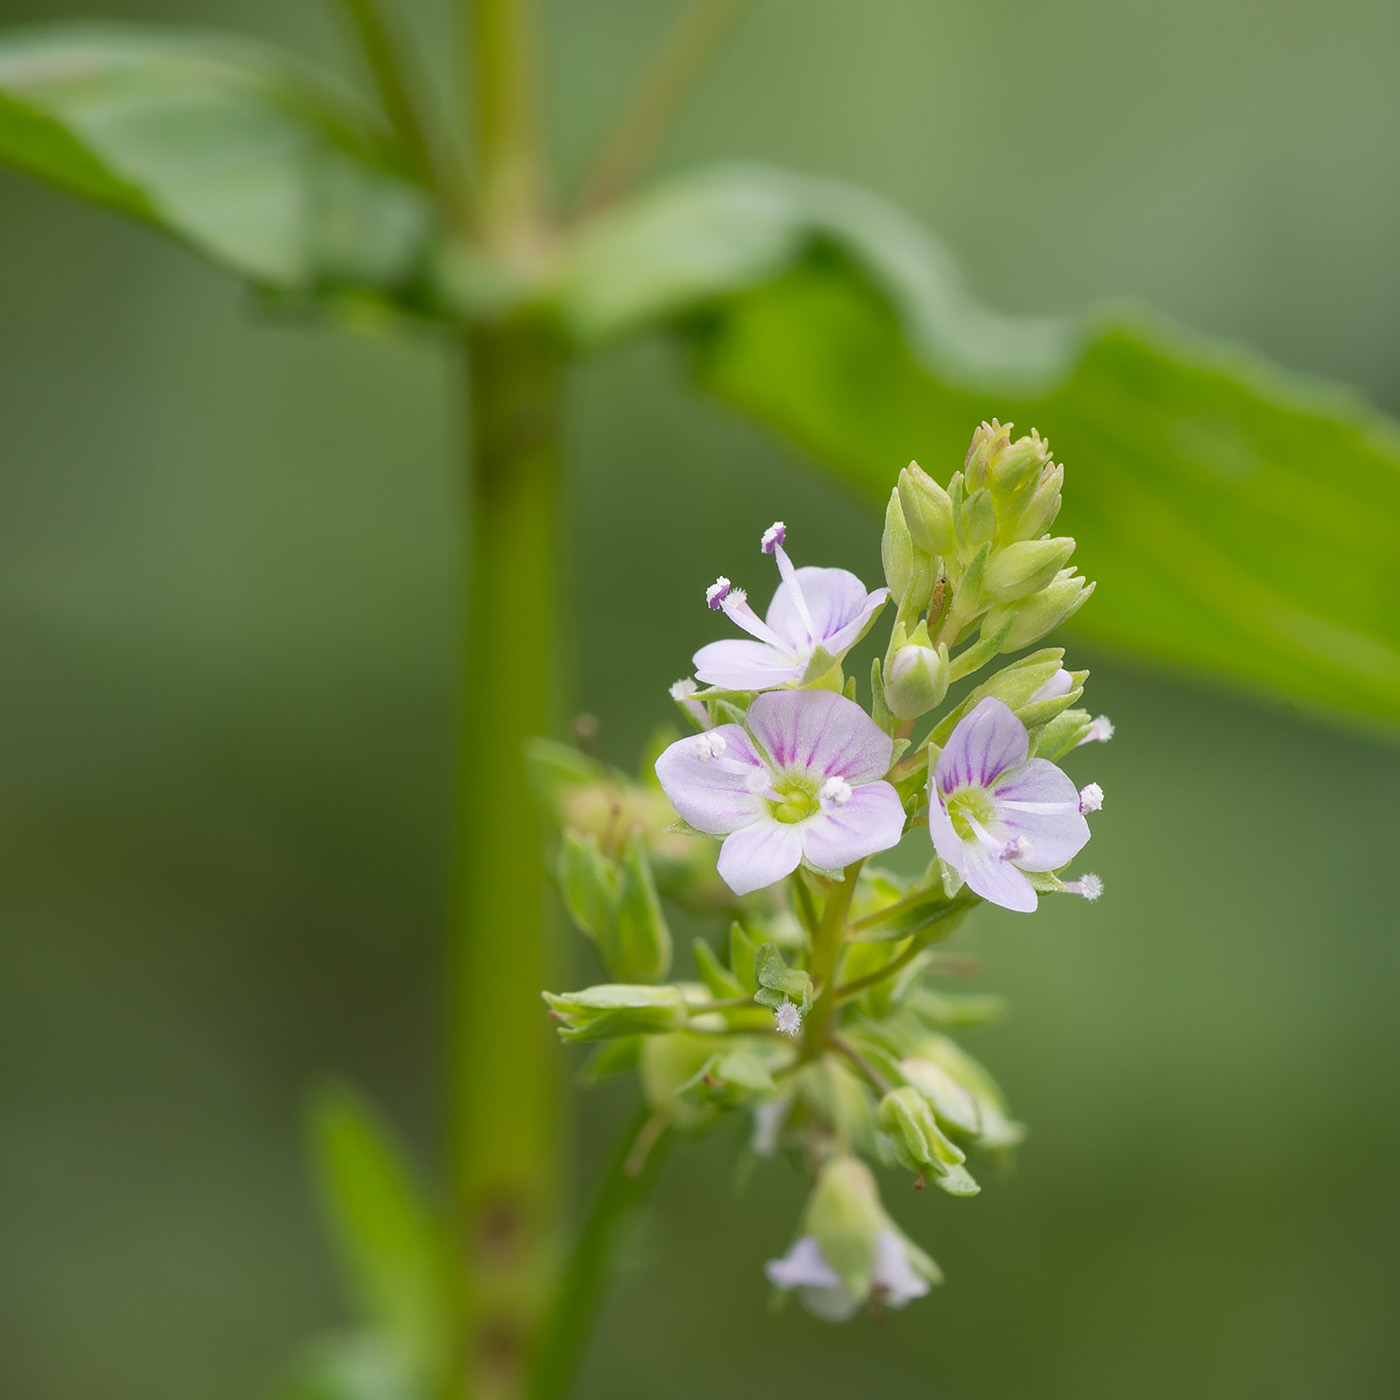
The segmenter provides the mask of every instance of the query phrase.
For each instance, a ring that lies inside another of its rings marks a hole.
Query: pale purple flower
[[[814,1236],[800,1236],[784,1257],[767,1262],[764,1272],[775,1287],[796,1292],[803,1305],[816,1316],[829,1321],[845,1321],[852,1317],[864,1300],[853,1295],[825,1259]],[[910,1300],[929,1293],[930,1281],[911,1266],[906,1243],[894,1230],[886,1228],[875,1234],[870,1296],[887,1307],[901,1308]]]
[[[773,691],[756,697],[747,714],[747,729],[733,722],[671,744],[659,757],[654,768],[664,790],[681,817],[698,830],[725,837],[718,859],[718,873],[736,894],[745,894],[777,882],[795,870],[804,858],[819,869],[837,870],[899,843],[905,816],[895,788],[882,780],[891,762],[893,742],[857,704],[830,690]]]
[[[762,536],[762,552],[774,554],[782,580],[770,604],[765,620],[757,617],[742,590],[736,589],[722,576],[705,593],[709,607],[721,611],[756,640],[728,639],[705,645],[693,656],[699,681],[727,689],[752,691],[802,683],[815,658],[825,658],[824,670],[837,663],[859,641],[889,594],[887,588],[869,592],[856,576],[842,569],[793,566],[783,546],[787,527],[778,521]]]
[[[1026,913],[1036,909],[1038,895],[1023,871],[1056,871],[1072,860],[1089,840],[1090,830],[1081,811],[1081,796],[1070,779],[1048,759],[1028,759],[1029,739],[1025,726],[1003,702],[987,697],[957,724],[935,766],[930,786],[929,821],[932,839],[939,856],[963,878],[971,889],[992,903]]]
[[[1071,673],[1061,667],[1040,687],[1030,697],[1030,703],[1058,697],[1067,694],[1073,689],[1074,681]]]

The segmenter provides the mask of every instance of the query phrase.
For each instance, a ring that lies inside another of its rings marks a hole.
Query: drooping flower
[[[796,1241],[785,1256],[768,1262],[764,1272],[775,1287],[796,1292],[803,1305],[816,1316],[829,1321],[847,1321],[865,1300],[851,1292],[822,1254],[816,1238],[806,1234]],[[892,1229],[880,1229],[874,1239],[874,1263],[870,1275],[869,1297],[885,1306],[901,1309],[909,1300],[928,1294],[931,1282],[911,1265],[908,1242]]]
[[[836,870],[897,844],[903,832],[904,812],[895,788],[883,779],[892,759],[892,740],[855,703],[829,690],[774,691],[758,696],[748,710],[747,729],[733,723],[672,743],[654,765],[661,784],[679,815],[698,830],[725,837],[717,862],[718,873],[736,894],[745,894],[782,880],[805,859],[818,868]]]
[[[843,569],[811,567],[794,568],[783,546],[787,529],[778,521],[762,537],[762,550],[775,556],[782,580],[763,620],[756,615],[742,590],[734,589],[727,578],[721,577],[705,593],[709,608],[721,611],[756,640],[728,639],[703,646],[693,657],[699,681],[733,690],[763,690],[802,683],[814,665],[823,670],[835,665],[859,641],[889,594],[885,588],[870,593],[856,576]]]
[[[1091,833],[1081,810],[1081,796],[1071,780],[1048,759],[1028,759],[1029,737],[1025,726],[1004,703],[988,697],[958,723],[936,763],[930,784],[929,827],[937,853],[979,896],[1009,909],[1030,913],[1037,907],[1037,893],[1023,872],[1057,871],[1085,846]]]

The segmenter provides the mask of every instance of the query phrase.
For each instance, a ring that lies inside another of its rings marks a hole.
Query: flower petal
[[[940,791],[949,794],[970,786],[990,788],[1002,773],[1026,764],[1029,747],[1028,733],[1024,725],[1003,702],[988,696],[956,725],[935,766],[935,781]]]
[[[947,812],[941,795],[936,788],[930,793],[929,808],[929,818],[930,834],[936,851],[940,858],[966,878],[964,868],[965,860],[964,851],[965,843],[958,835]]]
[[[1034,759],[1019,769],[1004,775],[990,790],[997,814],[997,835],[1003,838],[1020,836],[1030,843],[1030,853],[1014,863],[1025,870],[1044,871],[1059,869],[1073,859],[1090,839],[1090,829],[1081,812],[1079,795],[1069,777],[1048,760]]]
[[[889,595],[889,589],[881,589],[869,595],[861,609],[851,621],[827,638],[822,644],[833,656],[840,657],[858,642],[867,630],[874,615],[883,606]]]
[[[923,1296],[930,1291],[929,1281],[916,1272],[910,1265],[904,1241],[892,1230],[884,1229],[876,1235],[874,1264],[872,1275],[872,1290],[878,1300],[887,1306],[898,1308],[904,1306],[910,1299]]]
[[[840,1284],[839,1277],[824,1258],[814,1237],[807,1235],[799,1238],[782,1258],[768,1261],[765,1267],[766,1276],[776,1287],[788,1290],[804,1286],[827,1287]]]
[[[835,692],[824,690],[770,691],[756,698],[747,714],[749,728],[777,768],[809,772],[814,777],[840,776],[853,786],[883,777],[890,765],[894,742],[858,705]]]
[[[736,894],[744,895],[773,884],[789,875],[799,865],[802,855],[802,841],[797,825],[780,823],[766,816],[730,834],[722,844],[717,863],[718,873]]]
[[[705,645],[693,657],[697,678],[704,683],[734,690],[763,690],[777,686],[800,682],[805,672],[805,663],[794,664],[791,658],[762,642],[737,639],[725,639]]]
[[[776,633],[795,647],[824,644],[857,618],[865,607],[869,594],[864,584],[854,574],[842,569],[807,566],[794,570],[793,582],[782,582],[775,592],[766,616],[767,625]],[[813,624],[811,632],[807,628],[793,590],[794,581],[800,590]]]
[[[897,845],[904,831],[904,811],[897,792],[888,782],[874,781],[854,788],[844,805],[827,807],[800,825],[804,854],[811,863],[825,869],[838,870],[859,860]]]
[[[656,760],[655,771],[665,793],[680,816],[697,829],[716,835],[727,835],[767,814],[766,800],[749,786],[756,772],[767,774],[767,766],[742,726],[727,723],[709,731],[705,736],[691,736],[671,744]],[[723,754],[703,761],[700,756],[700,745],[707,741],[712,746],[717,737],[725,742]]]
[[[985,899],[1004,908],[1020,912],[1033,912],[1037,906],[1037,895],[1024,874],[1010,861],[1002,859],[975,839],[962,844],[962,863],[959,868],[968,886]]]

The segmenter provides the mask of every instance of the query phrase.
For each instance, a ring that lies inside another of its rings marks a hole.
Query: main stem
[[[526,321],[476,329],[468,336],[472,446],[472,532],[461,740],[458,842],[459,882],[452,970],[453,1166],[459,1235],[460,1359],[451,1394],[471,1400],[512,1400],[521,1393],[545,1292],[558,1198],[556,1058],[541,1015],[540,988],[548,984],[542,901],[542,835],[524,773],[523,742],[550,729],[556,680],[554,624],[558,607],[556,501],[560,366],[557,351],[540,330]]]

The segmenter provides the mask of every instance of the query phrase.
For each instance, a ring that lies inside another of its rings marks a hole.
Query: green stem
[[[692,0],[603,144],[601,152],[584,179],[578,203],[581,214],[589,214],[613,200],[631,184],[653,154],[669,124],[745,6],[748,0]]]
[[[556,499],[561,362],[553,344],[531,323],[514,322],[472,330],[468,336],[474,459],[467,641],[461,715],[457,898],[451,977],[453,1175],[460,1236],[460,1364],[455,1393],[477,1400],[510,1400],[519,1394],[541,1307],[558,1202],[558,1059],[538,998],[547,981],[543,915],[542,836],[524,774],[523,742],[552,727],[558,652],[553,635],[558,605]]]
[[[577,1240],[544,1327],[528,1390],[529,1400],[559,1400],[567,1394],[568,1386],[582,1358],[588,1335],[604,1298],[609,1260],[621,1230],[631,1212],[646,1198],[658,1174],[667,1136],[663,1127],[659,1132],[649,1110],[642,1108],[620,1143]]]
[[[857,862],[845,869],[842,881],[829,893],[813,943],[811,975],[819,989],[817,997],[806,1019],[803,1038],[807,1057],[820,1052],[835,1009],[835,977],[843,948],[847,917],[862,862]]]

